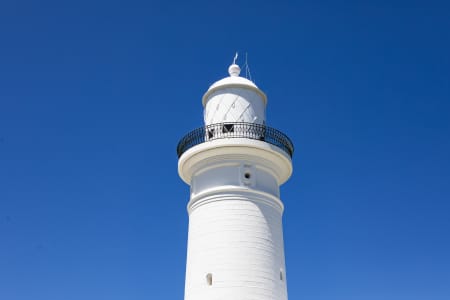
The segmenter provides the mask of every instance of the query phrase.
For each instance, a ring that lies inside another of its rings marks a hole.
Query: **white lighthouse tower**
[[[178,167],[179,176],[190,186],[190,199],[188,204],[189,224],[185,292],[185,300],[287,300],[287,292],[282,225],[282,215],[284,207],[279,194],[279,188],[291,175],[293,146],[288,137],[279,131],[266,126],[265,111],[267,100],[266,95],[251,81],[240,76],[240,67],[234,63],[228,69],[230,76],[218,81],[211,86],[202,98],[205,125],[189,133],[179,141],[177,150],[179,158]]]

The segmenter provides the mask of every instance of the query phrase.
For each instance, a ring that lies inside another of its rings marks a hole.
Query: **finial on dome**
[[[228,69],[229,75],[232,76],[239,76],[241,70],[239,66],[236,63],[236,61],[238,57],[238,53],[237,51],[233,60],[233,62]]]
[[[241,70],[239,66],[236,64],[232,64],[228,69],[229,75],[231,76],[235,76],[233,77],[239,76]]]

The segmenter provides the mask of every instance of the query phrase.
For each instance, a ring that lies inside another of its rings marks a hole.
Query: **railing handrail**
[[[241,122],[226,122],[222,123],[219,123],[203,126],[193,130],[184,136],[177,145],[177,153],[179,158],[185,151],[191,148],[202,143],[218,139],[233,138],[245,138],[263,141],[279,147],[291,157],[292,157],[294,149],[293,143],[285,134],[278,130],[262,124]]]

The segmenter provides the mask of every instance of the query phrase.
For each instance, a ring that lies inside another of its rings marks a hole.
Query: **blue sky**
[[[229,1],[225,2],[85,1],[17,1],[0,3],[0,300],[183,299],[188,217],[186,211],[189,189],[177,175],[176,143],[186,132],[202,125],[201,97],[211,83],[225,76],[235,52],[247,53],[253,79],[268,96],[267,124],[288,134],[295,143],[294,174],[281,190],[285,205],[284,226],[289,299],[326,300],[379,300],[450,299],[450,5],[444,1]]]

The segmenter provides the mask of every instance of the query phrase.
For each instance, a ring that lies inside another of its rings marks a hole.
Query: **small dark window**
[[[283,281],[284,280],[284,276],[283,271],[284,270],[280,269],[280,275],[279,273],[280,277],[280,280]]]
[[[208,132],[208,137],[209,139],[213,138],[215,129],[209,129]]]
[[[251,175],[250,173],[246,172],[244,175],[244,176],[246,179],[250,179]]]
[[[223,133],[227,133],[234,132],[234,124],[224,124],[222,129]]]
[[[213,274],[209,273],[206,275],[206,279],[207,285],[211,286],[212,284],[212,275]]]

